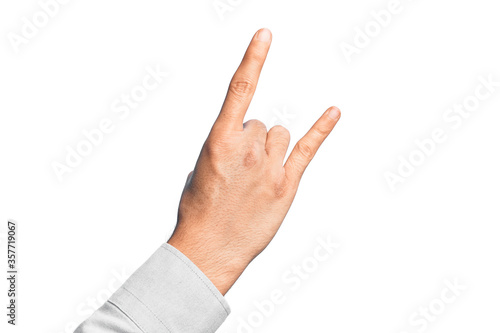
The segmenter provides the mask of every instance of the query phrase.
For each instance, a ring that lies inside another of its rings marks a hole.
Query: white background
[[[219,332],[236,332],[238,324],[257,311],[254,302],[265,300],[275,288],[284,291],[287,300],[251,329],[256,332],[418,332],[408,321],[414,312],[440,298],[446,279],[457,280],[468,288],[425,328],[430,332],[498,332],[500,328],[499,210],[500,162],[498,158],[500,87],[455,129],[442,118],[447,109],[473,95],[482,75],[500,82],[500,60],[498,5],[492,0],[457,1],[401,0],[401,11],[348,62],[340,47],[342,42],[353,44],[357,30],[373,20],[369,12],[387,9],[389,1],[283,1],[237,0],[221,20],[211,0],[199,1],[70,1],[16,53],[8,33],[21,34],[24,16],[29,19],[42,9],[36,0],[1,2],[0,85],[0,141],[1,171],[0,218],[3,233],[9,218],[19,221],[19,293],[18,326],[7,331],[65,333],[91,313],[93,298],[103,299],[118,286],[116,275],[135,270],[168,237],[175,224],[178,201],[187,173],[192,170],[203,142],[221,106],[229,82],[253,33],[263,26],[273,30],[273,44],[247,119],[257,118],[270,125],[276,114],[288,114],[285,125],[291,131],[293,145],[330,104],[340,107],[343,117],[308,169],[288,217],[268,249],[252,263],[226,296],[233,311]],[[67,146],[75,147],[84,137],[81,131],[95,129],[103,117],[112,119],[116,128],[60,183],[51,165],[55,161],[64,163]],[[149,65],[169,72],[169,77],[122,121],[111,109],[112,102],[141,82]],[[407,159],[417,148],[415,140],[428,139],[435,128],[442,128],[448,137],[392,192],[383,173],[397,171],[400,155]],[[300,265],[312,255],[319,237],[339,240],[341,247],[306,278],[295,292],[282,277],[293,265]],[[2,284],[2,333],[6,326],[6,285]],[[6,240],[2,237],[2,264],[4,268]]]

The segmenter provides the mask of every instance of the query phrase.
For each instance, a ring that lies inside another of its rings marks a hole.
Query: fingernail
[[[256,39],[263,42],[269,42],[271,39],[271,33],[269,29],[265,28],[260,30],[259,30],[256,36]]]
[[[333,107],[329,110],[328,115],[328,117],[332,119],[336,120],[340,118],[340,110],[338,108],[334,107]]]

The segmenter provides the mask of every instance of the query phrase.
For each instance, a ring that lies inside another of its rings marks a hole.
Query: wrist
[[[234,251],[226,251],[220,248],[215,249],[213,243],[205,242],[190,241],[177,237],[174,233],[167,243],[174,247],[183,254],[200,269],[219,291],[224,296],[227,292],[236,281],[248,265],[251,260],[245,259],[235,255]]]

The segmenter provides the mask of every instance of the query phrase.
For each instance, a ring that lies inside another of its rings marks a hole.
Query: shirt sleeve
[[[107,302],[77,328],[75,333],[142,333],[215,332],[231,312],[227,302],[210,280],[185,256],[171,245],[165,243],[113,294]]]

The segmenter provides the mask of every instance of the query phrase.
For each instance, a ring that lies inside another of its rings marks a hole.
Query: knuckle
[[[255,86],[254,85],[252,81],[247,78],[234,78],[231,82],[230,84],[229,91],[234,95],[239,98],[242,98],[247,96],[253,92]]]
[[[248,168],[252,168],[253,167],[258,163],[259,157],[258,151],[254,145],[253,145],[246,149],[244,153],[243,158],[243,163],[244,167]]]
[[[210,135],[206,140],[204,144],[204,149],[212,151],[218,144],[217,145],[217,140],[212,136]]]
[[[267,128],[265,124],[259,120],[255,119],[250,119],[252,120],[248,120],[245,124],[246,127],[253,127],[261,129],[265,129],[267,132]]]
[[[212,172],[212,177],[219,179],[224,179],[225,175],[227,172],[227,160],[229,156],[228,154],[231,148],[222,140],[216,139],[209,137],[206,141],[203,147],[200,157],[203,166]]]
[[[318,136],[322,137],[326,137],[330,132],[330,131],[327,127],[323,126],[316,126],[312,128],[314,129],[313,130]]]
[[[310,144],[304,141],[299,141],[296,146],[298,153],[307,159],[312,159],[315,153],[313,148],[312,148]]]
[[[213,158],[214,157],[220,155],[224,147],[222,140],[209,136],[205,142],[203,149],[203,150],[208,156]]]
[[[264,51],[256,49],[253,49],[253,51],[246,54],[246,59],[245,59],[247,62],[255,64],[255,65],[260,64],[264,61],[266,56]]]
[[[286,183],[283,178],[281,178],[274,182],[273,187],[273,194],[275,198],[280,199],[284,198],[286,196],[287,192],[287,187]]]
[[[277,125],[272,128],[273,132],[274,130],[280,137],[289,138],[290,138],[290,134],[289,130],[284,127],[281,125]]]
[[[281,126],[275,126],[274,129],[275,133],[276,131],[276,135],[275,137],[277,142],[282,145],[287,147],[290,141],[290,133],[285,127]]]

